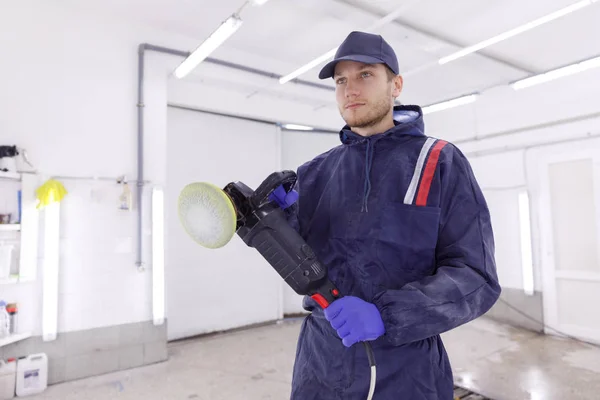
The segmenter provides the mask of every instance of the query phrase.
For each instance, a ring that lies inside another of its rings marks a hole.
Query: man
[[[292,223],[327,267],[330,279],[344,296],[323,310],[308,296],[303,301],[304,308],[312,312],[302,323],[294,366],[291,399],[296,400],[365,400],[369,389],[370,370],[365,349],[358,342],[370,340],[377,363],[377,380],[374,398],[378,400],[449,400],[453,398],[453,377],[446,351],[439,335],[484,314],[495,303],[500,293],[495,264],[493,234],[486,202],[465,156],[453,144],[425,136],[422,110],[417,106],[392,106],[403,88],[395,52],[381,36],[353,31],[340,46],[333,61],[324,66],[319,75],[321,79],[334,78],[339,111],[347,124],[340,132],[341,144],[298,168],[298,201],[286,210]]]

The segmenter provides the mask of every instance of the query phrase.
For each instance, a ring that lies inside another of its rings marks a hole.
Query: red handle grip
[[[319,291],[311,296],[319,305],[323,309],[327,308],[331,303],[331,302],[340,297],[339,290],[334,287]],[[330,285],[325,285],[328,286]]]

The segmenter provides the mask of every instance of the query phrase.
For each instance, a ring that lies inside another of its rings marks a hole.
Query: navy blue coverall
[[[345,296],[355,296],[376,305],[384,322],[386,334],[371,342],[377,362],[377,382],[374,400],[451,400],[453,396],[453,377],[450,364],[440,334],[479,317],[491,308],[501,293],[495,266],[493,234],[488,207],[467,159],[453,144],[425,136],[422,112],[419,106],[396,106],[394,128],[367,138],[354,133],[347,126],[340,131],[341,144],[297,168],[299,200],[286,211],[290,221],[327,267],[330,279]],[[304,319],[298,340],[291,395],[291,400],[364,400],[367,396],[370,379],[370,368],[364,348],[360,343],[346,348],[326,319],[320,307],[309,297],[304,297],[303,307],[312,312]]]

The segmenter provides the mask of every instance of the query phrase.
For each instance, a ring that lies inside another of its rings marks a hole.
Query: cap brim
[[[354,61],[363,63],[368,64],[384,64],[384,61],[380,59],[374,57],[362,55],[349,55],[347,56],[341,57],[333,60],[325,65],[321,70],[319,74],[319,79],[325,79],[330,78],[334,76],[335,68],[338,62],[343,61]]]

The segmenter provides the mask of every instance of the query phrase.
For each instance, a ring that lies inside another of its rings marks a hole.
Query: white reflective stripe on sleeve
[[[416,164],[414,173],[408,189],[404,199],[404,204],[411,204],[413,203],[416,192],[423,168],[428,153],[433,144],[435,143],[436,139],[428,138],[424,144],[422,148],[418,159]]]

